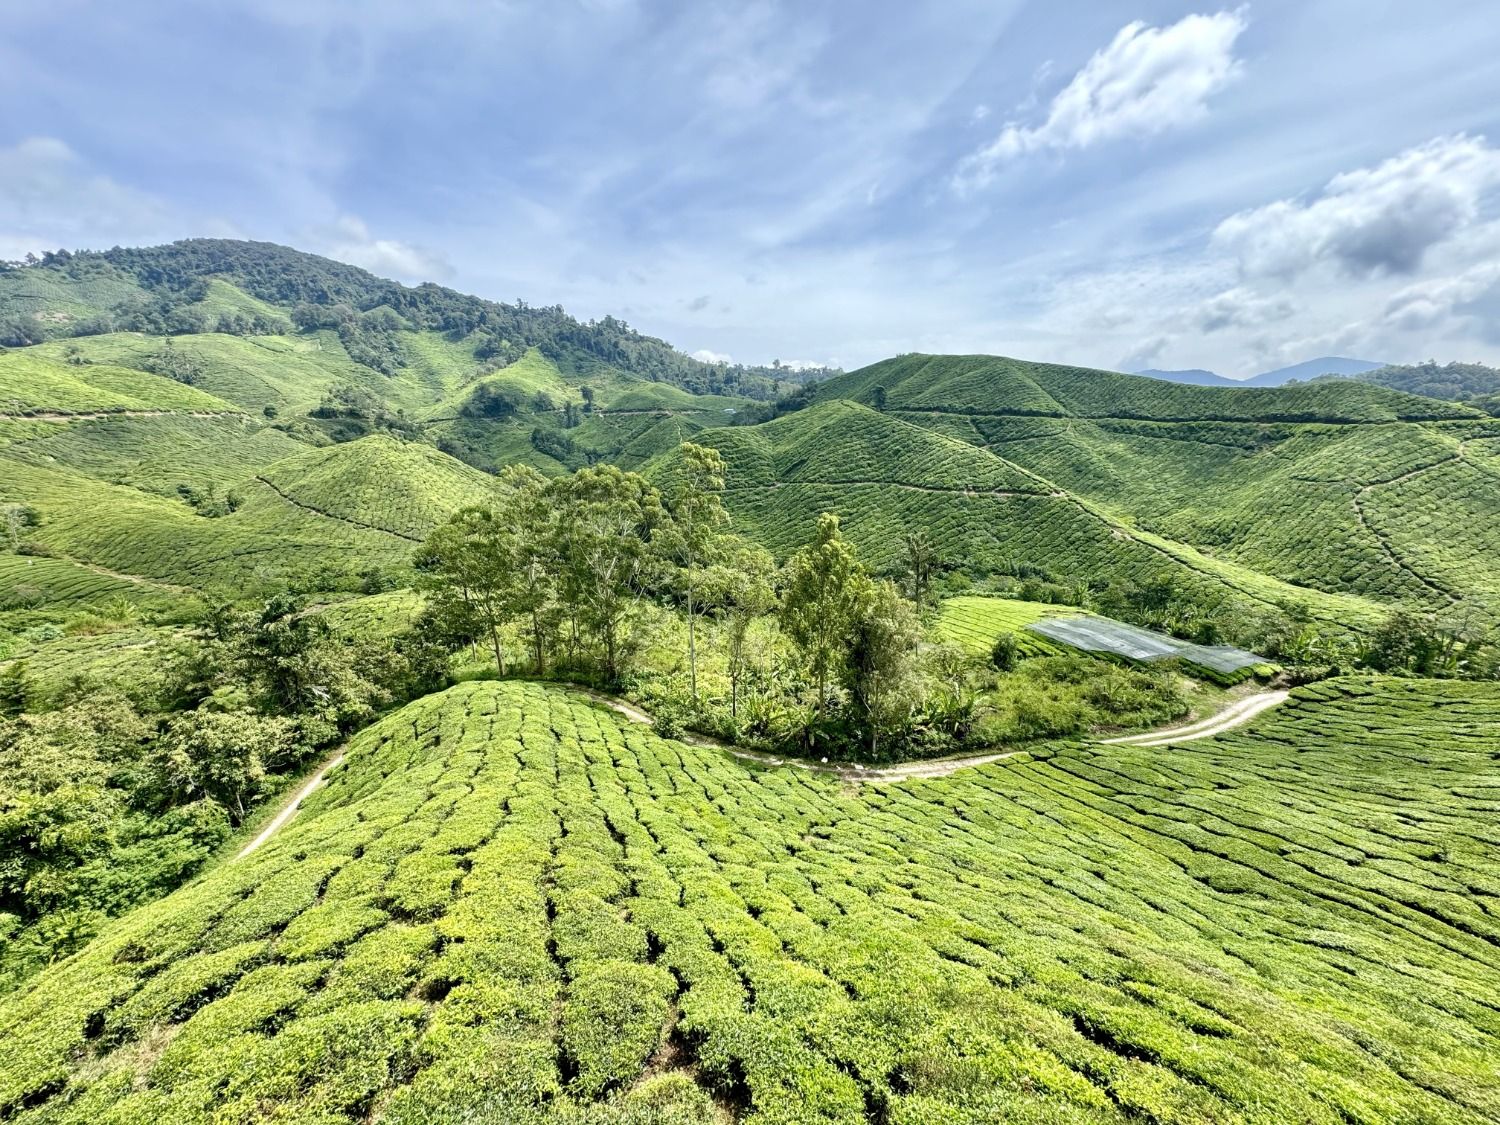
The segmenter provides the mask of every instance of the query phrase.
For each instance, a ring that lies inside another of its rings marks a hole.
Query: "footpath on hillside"
[[[928,760],[879,767],[850,763],[828,763],[747,750],[692,734],[679,739],[698,746],[720,750],[737,759],[765,766],[794,768],[859,783],[874,784],[941,778],[962,770],[989,765],[1027,752],[1016,749],[960,758]],[[1101,745],[1164,746],[1211,737],[1243,724],[1289,698],[1286,690],[1273,690],[1242,697],[1220,711],[1191,724],[1098,741]],[[234,857],[241,860],[263,846],[291,819],[305,799],[321,784],[327,774],[345,759],[341,751],[325,762],[290,798],[263,830]],[[579,688],[592,699],[638,724],[651,725],[654,721],[645,711],[617,697]]]

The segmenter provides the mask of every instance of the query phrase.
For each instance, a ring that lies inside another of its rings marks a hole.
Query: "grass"
[[[0,553],[0,611],[43,608],[53,611],[100,605],[120,599],[140,603],[159,601],[168,592],[153,584],[105,574],[68,560]]]
[[[175,497],[180,484],[202,491],[212,486],[221,496],[271,464],[308,450],[305,445],[274,429],[241,416],[205,418],[174,415],[165,417],[112,417],[48,424],[31,437],[19,438],[3,447],[6,455],[43,467],[61,465],[102,481]]]
[[[968,416],[1004,415],[1195,421],[1316,422],[1362,423],[1482,417],[1478,410],[1355,381],[1315,382],[1280,388],[1255,389],[1199,387],[1103,371],[984,355],[926,355],[913,353],[880,362],[821,383],[815,396],[821,401],[849,399],[872,404],[876,387],[885,387],[887,409]]]
[[[711,750],[665,741],[564,689],[513,683],[469,683],[411,705],[355,738],[345,764],[268,846],[135,913],[0,1005],[0,1110],[16,1121],[713,1121],[724,1110],[753,1122],[1126,1121],[1485,1122],[1500,1113],[1500,938],[1493,746],[1500,735],[1500,687],[1340,679],[1307,690],[1253,726],[1179,752],[1075,745],[934,781],[854,790],[796,770],[755,770]]]
[[[1469,611],[1492,622],[1500,619],[1500,596],[1490,562],[1500,551],[1500,517],[1487,451],[1500,437],[1500,424],[1469,408],[1346,379],[1270,389],[1203,388],[989,356],[907,356],[836,378],[820,386],[815,399],[829,405],[843,398],[869,404],[884,387],[887,415],[993,452],[1199,572],[1214,573],[1253,599],[1306,600],[1285,587],[1395,602],[1432,612]],[[1284,584],[1272,595],[1261,579]]]
[[[40,711],[56,704],[61,696],[82,684],[87,691],[104,690],[135,696],[159,686],[163,669],[157,657],[177,634],[174,629],[134,624],[103,632],[64,636],[20,644],[1,665],[24,661],[29,711]]]
[[[493,495],[492,481],[486,475],[429,446],[376,435],[345,444],[304,452],[269,466],[257,477],[288,503],[356,527],[382,530],[409,540],[420,540],[455,510],[466,505],[482,502]]]

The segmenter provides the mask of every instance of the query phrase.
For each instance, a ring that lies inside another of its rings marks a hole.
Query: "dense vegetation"
[[[1193,387],[997,357],[903,356],[845,376],[700,364],[622,325],[382,281],[354,268],[263,244],[198,241],[0,267],[0,386],[0,1121],[872,1122],[1482,1121],[1500,1116],[1494,746],[1500,745],[1500,426],[1472,393],[1481,373],[1447,368],[1463,395],[1396,376],[1255,390]],[[1225,735],[1156,749],[1099,740],[1279,701],[1290,701]],[[342,755],[325,784],[262,847],[240,854],[304,778]]]
[[[1452,362],[1440,365],[1431,360],[1420,364],[1386,366],[1350,377],[1363,381],[1413,394],[1473,405],[1493,414],[1500,414],[1500,370],[1483,364]]]
[[[1,1007],[0,1103],[16,1121],[501,1121],[756,1122],[1129,1121],[1486,1122],[1500,1112],[1495,1070],[1497,947],[1492,748],[1500,732],[1500,697],[1491,686],[1459,701],[1431,682],[1340,680],[1306,690],[1273,720],[1192,754],[1071,746],[936,782],[855,790],[794,770],[751,771],[716,752],[661,739],[565,689],[473,683],[421,701],[365,732],[300,818],[268,847],[143,910]]]

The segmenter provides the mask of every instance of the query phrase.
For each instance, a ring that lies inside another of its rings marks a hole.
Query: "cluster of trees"
[[[382,305],[361,313],[347,303],[323,305],[302,301],[292,309],[292,322],[300,330],[334,329],[346,351],[355,362],[388,376],[395,374],[407,364],[397,333],[410,329],[408,324],[389,306]]]
[[[251,610],[222,605],[208,612],[189,634],[160,646],[150,657],[155,674],[122,692],[82,680],[43,697],[18,661],[0,673],[0,948],[0,981],[74,949],[94,933],[101,920],[169,889],[191,874],[309,757],[370,719],[379,708],[441,687],[446,681],[448,653],[414,630],[352,646],[332,634],[324,619],[284,595]]]
[[[820,516],[811,541],[778,570],[769,552],[731,533],[722,503],[725,466],[716,450],[684,442],[678,468],[663,493],[641,476],[605,465],[549,480],[527,467],[510,467],[501,474],[501,498],[495,505],[464,508],[433,532],[415,558],[429,597],[429,629],[452,647],[477,641],[486,644],[501,675],[522,663],[531,675],[565,675],[619,686],[636,656],[638,610],[649,601],[681,609],[685,623],[685,704],[695,712],[707,707],[699,683],[699,632],[704,617],[712,617],[726,647],[729,723],[739,723],[742,688],[756,670],[748,638],[756,623],[774,621],[794,652],[808,707],[796,735],[805,744],[857,745],[878,756],[883,735],[898,730],[916,702],[916,656],[921,636],[918,609],[891,580],[873,577],[859,561],[832,514]],[[513,633],[525,639],[521,652],[510,653],[504,639]],[[926,566],[931,547],[918,540],[916,554]],[[915,588],[925,595],[927,569]]]
[[[1351,376],[1323,375],[1320,380],[1354,379],[1428,397],[1470,404],[1493,414],[1500,415],[1500,369],[1479,363],[1452,362],[1441,365],[1430,359],[1422,363],[1409,365],[1392,365]]]
[[[339,383],[330,388],[309,415],[336,442],[351,441],[375,432],[386,432],[399,436],[415,437],[420,428],[399,412],[392,412],[384,401],[368,390],[346,383]]]

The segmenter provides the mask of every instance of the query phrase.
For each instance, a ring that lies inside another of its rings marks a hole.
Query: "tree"
[[[690,693],[695,705],[698,699],[696,633],[697,609],[695,595],[702,568],[718,555],[722,538],[721,530],[729,518],[722,505],[726,468],[721,454],[715,449],[685,442],[681,444],[682,472],[670,503],[671,522],[663,529],[666,549],[678,567],[686,597]]]
[[[583,401],[583,409],[585,413],[592,413],[595,405],[595,390],[589,385],[585,384],[580,386],[580,391]]]
[[[869,583],[856,609],[851,623],[845,683],[855,707],[868,728],[870,756],[878,757],[880,730],[892,722],[902,701],[910,701],[916,690],[916,653],[922,638],[921,622],[912,603],[903,598],[893,582],[887,580]]]
[[[332,725],[328,738],[367,716],[378,691],[354,671],[350,654],[334,640],[329,623],[319,614],[304,612],[297,599],[281,594],[265,603],[260,612],[243,613],[227,606],[210,612],[209,632],[225,647],[238,678],[248,686],[256,706],[266,713],[300,717],[304,720],[317,719]]]
[[[288,719],[262,716],[247,712],[192,711],[175,716],[152,748],[151,765],[157,779],[157,790],[169,805],[183,804],[205,796],[229,809],[237,826],[246,817],[247,803],[259,790],[269,772],[287,766],[294,760],[297,743],[295,727]]]
[[[782,626],[799,650],[817,688],[816,711],[818,721],[825,715],[828,683],[839,675],[847,661],[849,634],[870,583],[851,546],[841,536],[838,516],[825,512],[819,517],[813,541],[793,555],[788,564],[782,612]]]
[[[415,558],[415,567],[424,574],[423,586],[437,603],[455,603],[449,612],[456,612],[459,606],[489,638],[499,675],[506,675],[506,666],[499,628],[508,617],[516,579],[516,533],[487,506],[465,506],[432,532]]]
[[[725,625],[728,654],[728,672],[731,690],[731,717],[737,719],[740,688],[749,663],[746,645],[749,630],[754,621],[771,612],[776,607],[776,594],[773,583],[774,561],[770,553],[760,546],[745,541],[741,541],[729,551],[721,562],[705,571],[703,584],[706,600],[720,610]]]
[[[884,385],[878,385],[874,387],[872,394],[872,401],[875,410],[883,412],[886,408],[887,402],[887,391]]]
[[[534,673],[541,676],[545,671],[545,645],[548,613],[555,601],[557,562],[554,553],[553,514],[547,493],[547,479],[533,467],[516,465],[507,467],[501,474],[501,483],[508,493],[503,505],[504,521],[514,532],[513,567],[515,580],[510,588],[508,604],[513,614],[524,618],[530,628]]]
[[[629,614],[655,575],[660,560],[651,538],[664,516],[659,492],[643,478],[610,465],[586,468],[548,483],[546,495],[555,508],[552,542],[557,563],[559,600],[573,623],[575,645],[580,631],[602,649],[602,670],[607,681],[618,681]]]
[[[40,517],[34,508],[25,504],[12,503],[4,505],[3,512],[5,531],[12,551],[20,551],[22,532],[40,525]]]
[[[937,555],[924,529],[919,529],[906,535],[903,540],[905,552],[907,577],[912,599],[920,606],[927,604],[931,595],[931,581],[937,565]]]

